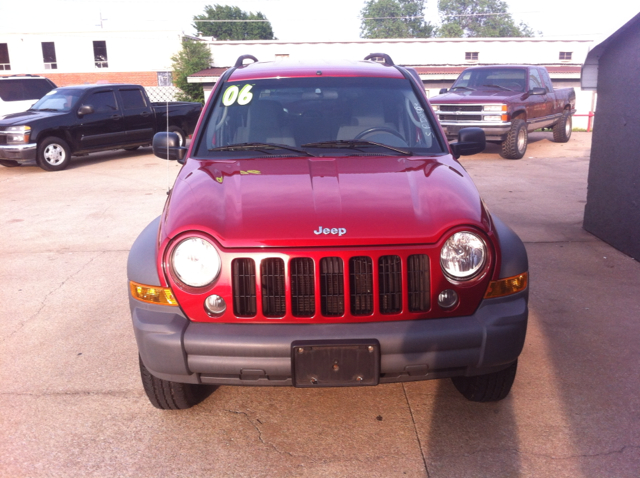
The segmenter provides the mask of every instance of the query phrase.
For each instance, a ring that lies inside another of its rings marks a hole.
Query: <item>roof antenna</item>
[[[109,19],[102,18],[101,11],[100,14],[100,24],[96,24],[95,26],[100,26],[102,30],[104,28],[103,23],[103,22],[108,20]]]

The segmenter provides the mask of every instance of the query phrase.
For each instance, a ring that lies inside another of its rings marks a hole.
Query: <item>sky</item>
[[[0,4],[0,35],[5,33],[68,32],[108,30],[177,30],[194,35],[193,16],[204,13],[205,6],[219,4],[237,6],[246,11],[261,12],[270,20],[276,37],[284,41],[347,41],[360,39],[361,12],[366,0],[184,0],[29,0],[29,8],[21,8],[18,3],[2,0]],[[506,0],[509,10],[516,22],[524,21],[534,32],[541,32],[542,38],[601,39],[609,35],[640,11],[640,5],[632,0]],[[436,25],[440,22],[437,9],[437,0],[427,0],[426,20]]]

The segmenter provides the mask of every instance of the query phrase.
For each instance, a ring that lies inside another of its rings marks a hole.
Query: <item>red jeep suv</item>
[[[250,55],[243,55],[217,82],[188,148],[181,147],[175,133],[157,133],[152,147],[156,156],[183,164],[161,216],[151,222],[134,243],[128,259],[129,294],[143,385],[152,405],[162,409],[185,409],[203,400],[215,385],[324,387],[359,386],[450,377],[459,391],[470,401],[496,401],[509,394],[525,337],[528,312],[528,264],[525,248],[518,236],[486,208],[473,182],[456,158],[484,150],[484,133],[478,128],[461,129],[456,142],[448,145],[414,70],[396,66],[387,54],[371,54],[362,61],[279,61],[262,63]]]

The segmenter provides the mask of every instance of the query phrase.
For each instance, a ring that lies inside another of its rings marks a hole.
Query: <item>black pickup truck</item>
[[[143,87],[131,84],[86,85],[63,87],[52,90],[26,111],[5,116],[0,122],[0,164],[10,167],[20,165],[35,160],[40,167],[48,171],[57,171],[67,168],[71,156],[116,149],[134,150],[142,146],[150,145],[155,133],[166,130],[177,133],[182,145],[194,129],[202,109],[202,104],[185,102],[151,103]]]

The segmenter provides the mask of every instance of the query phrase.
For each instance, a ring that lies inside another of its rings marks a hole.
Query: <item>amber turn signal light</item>
[[[171,289],[160,287],[141,284],[131,281],[130,286],[131,293],[134,298],[141,301],[154,304],[170,306],[177,306],[178,303]]]
[[[525,273],[515,276],[490,282],[490,283],[486,292],[484,298],[492,298],[501,297],[517,293],[525,289],[528,284],[528,273]]]

